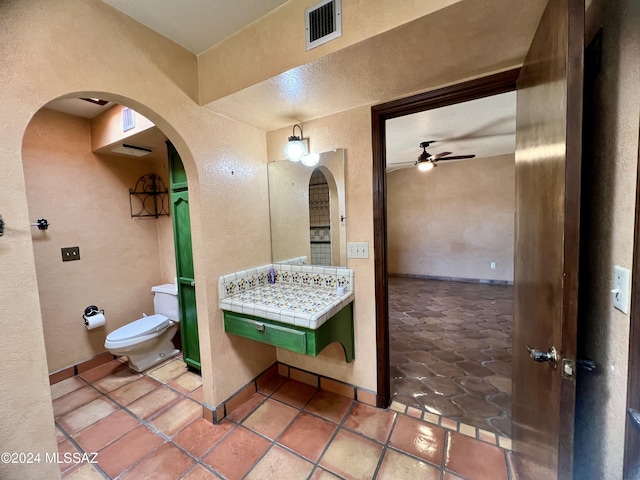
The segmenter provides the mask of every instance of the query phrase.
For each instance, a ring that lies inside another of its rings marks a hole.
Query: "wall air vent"
[[[135,111],[125,106],[122,111],[123,132],[125,132],[134,128],[135,128]]]
[[[118,146],[111,149],[111,152],[138,157],[141,157],[149,154],[153,151],[150,147],[145,147],[128,144],[123,144]]]
[[[305,10],[306,49],[309,50],[341,36],[342,35],[341,12],[341,0],[324,0]]]

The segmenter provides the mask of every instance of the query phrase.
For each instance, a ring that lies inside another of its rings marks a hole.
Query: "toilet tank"
[[[164,285],[153,286],[151,289],[154,296],[154,313],[163,315],[172,320],[178,322],[180,319],[177,284],[162,284]]]

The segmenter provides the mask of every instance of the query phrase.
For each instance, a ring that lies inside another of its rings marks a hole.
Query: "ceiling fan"
[[[433,155],[425,150],[435,141],[431,141],[424,141],[420,143],[419,147],[424,149],[415,162],[404,162],[392,165],[412,164],[418,167],[419,170],[423,171],[427,171],[437,166],[437,162],[448,160],[455,160],[472,158],[476,155],[465,155],[451,156],[452,152],[443,152]]]

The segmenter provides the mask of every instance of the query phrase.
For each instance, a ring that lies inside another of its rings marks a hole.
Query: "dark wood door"
[[[515,263],[513,362],[513,433],[515,466],[520,478],[571,479],[573,470],[573,448],[578,280],[583,63],[584,43],[584,0],[550,0],[542,17],[518,80],[517,111]],[[526,346],[540,351],[540,361],[553,347],[557,352],[557,361],[534,362]]]

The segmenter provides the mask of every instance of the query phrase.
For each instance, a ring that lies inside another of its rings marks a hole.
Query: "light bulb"
[[[319,154],[317,153],[310,153],[312,154],[304,155],[301,159],[301,163],[305,165],[305,166],[312,167],[318,164],[319,162]]]
[[[304,144],[299,140],[290,140],[287,144],[285,148],[285,157],[291,161],[296,162],[300,161],[306,152]]]
[[[423,161],[418,164],[418,169],[421,171],[428,171],[434,168],[434,164],[432,162],[428,161]]]

